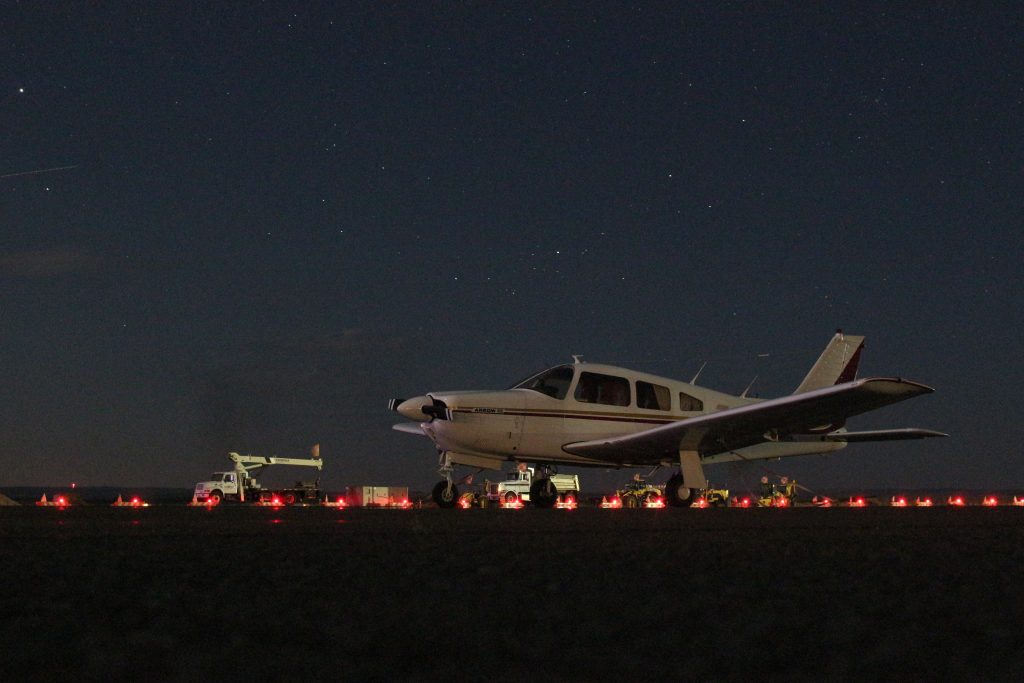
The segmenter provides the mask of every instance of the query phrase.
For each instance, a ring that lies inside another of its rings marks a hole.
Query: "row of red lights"
[[[65,508],[71,505],[65,496],[59,495],[47,502],[45,494],[35,505]],[[622,499],[618,496],[602,499],[600,507],[607,509],[619,509],[623,507]],[[575,509],[579,506],[574,496],[567,496],[564,500],[560,498],[555,507],[559,509]],[[275,508],[283,507],[285,503],[279,496],[275,495],[268,500],[260,500],[257,505]],[[645,500],[643,508],[665,508],[665,500],[660,497],[652,497]],[[149,505],[136,496],[127,502],[113,503],[119,507],[145,507]],[[911,503],[905,497],[900,496],[891,498],[889,507],[910,507]],[[866,507],[868,502],[862,497],[851,497],[844,505],[848,507]],[[967,505],[963,496],[949,496],[946,505],[956,507],[963,507]],[[836,502],[826,497],[819,499],[816,496],[812,503],[815,507],[833,507]],[[729,507],[749,508],[754,506],[750,498],[735,499]],[[502,503],[502,507],[508,509],[520,509],[524,507],[523,501],[518,498]],[[774,499],[769,507],[786,508],[792,505],[788,498],[779,497]],[[935,502],[929,497],[919,498],[913,502],[913,507],[933,507]],[[983,498],[981,505],[987,507],[1000,506],[997,497],[990,495]],[[693,504],[694,508],[702,509],[712,507],[704,497],[699,497]],[[334,502],[326,501],[325,506],[344,508],[348,505],[343,498],[339,498]],[[389,506],[404,509],[412,508],[412,504],[407,498],[402,501]],[[1024,507],[1024,497],[1013,496],[1012,506]],[[459,506],[465,510],[473,504],[467,499],[460,499]],[[210,508],[218,504],[209,499],[200,505]]]

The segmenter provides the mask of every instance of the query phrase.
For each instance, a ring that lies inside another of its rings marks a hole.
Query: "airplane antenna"
[[[582,360],[583,356],[579,354],[571,354],[574,361],[574,364],[579,364],[583,362]]]
[[[755,376],[744,390],[740,395],[741,398],[746,398],[749,391],[753,385],[756,381],[758,377],[756,374]]]
[[[707,361],[705,361],[697,372],[693,377],[690,382],[690,384],[695,384],[699,376],[707,364]]]

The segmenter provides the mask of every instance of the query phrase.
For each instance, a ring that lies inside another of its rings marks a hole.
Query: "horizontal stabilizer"
[[[918,439],[933,437],[945,437],[949,435],[937,431],[915,428],[903,428],[899,429],[875,430],[852,432],[837,432],[828,434],[824,437],[826,441],[847,442],[852,443],[878,441]]]
[[[403,432],[421,436],[426,436],[425,432],[420,427],[418,424],[406,423],[401,423],[393,425],[392,429]]]

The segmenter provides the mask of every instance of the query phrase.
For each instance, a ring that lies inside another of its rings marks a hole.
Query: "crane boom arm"
[[[236,468],[241,468],[247,471],[272,465],[285,465],[305,467],[314,467],[318,470],[322,470],[323,462],[319,457],[306,459],[290,458],[272,456],[242,455],[235,452],[231,452],[228,457],[236,464]]]

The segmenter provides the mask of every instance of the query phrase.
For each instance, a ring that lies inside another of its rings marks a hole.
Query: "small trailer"
[[[355,507],[391,507],[404,508],[410,506],[408,487],[404,486],[379,486],[366,485],[362,486],[351,486],[347,488],[346,497],[347,505]]]

